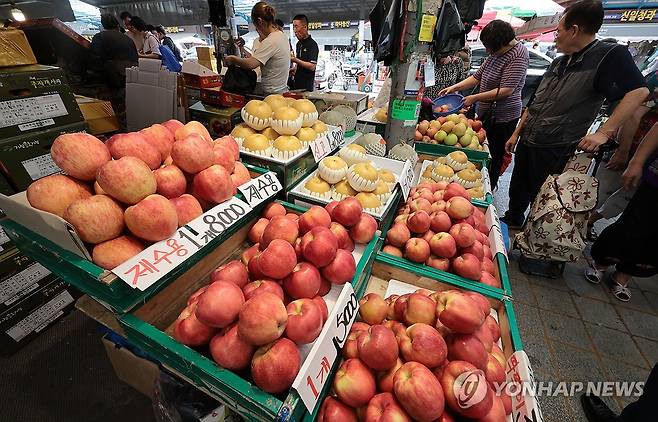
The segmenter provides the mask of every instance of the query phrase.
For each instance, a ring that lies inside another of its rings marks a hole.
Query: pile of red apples
[[[488,236],[489,232],[483,211],[471,204],[469,195],[463,187],[456,182],[422,183],[411,190],[407,201],[400,209],[391,228],[387,232],[383,252],[440,270],[453,273],[465,278],[481,282],[490,286],[500,288],[500,283],[495,276],[496,272]]]
[[[191,346],[209,345],[210,353],[217,364],[229,370],[240,371],[250,369],[251,377],[258,387],[269,393],[279,393],[289,389],[299,370],[302,360],[297,346],[314,342],[319,335],[328,316],[328,308],[322,296],[326,295],[334,284],[342,285],[353,280],[357,265],[352,253],[356,243],[367,243],[374,238],[377,228],[376,220],[362,210],[360,203],[355,198],[348,198],[340,202],[333,202],[324,207],[314,206],[301,215],[290,213],[279,203],[268,204],[261,218],[251,227],[248,236],[253,245],[244,251],[240,260],[231,261],[215,270],[211,276],[211,284],[193,293],[174,325],[173,336],[182,343]]]
[[[490,303],[480,293],[452,290],[437,292],[420,289],[411,294],[393,295],[385,299],[376,293],[370,293],[360,300],[360,321],[353,324],[343,351],[344,360],[336,373],[333,383],[333,396],[327,397],[322,404],[319,416],[320,422],[442,421],[471,420],[483,422],[503,422],[511,412],[511,397],[505,394],[495,395],[496,386],[505,383],[505,356],[497,343],[500,338],[500,326],[490,314]],[[471,395],[467,404],[460,394],[463,390],[464,396]]]
[[[48,176],[34,182],[27,188],[27,200],[35,208],[58,215],[73,225],[82,241],[90,245],[94,263],[106,269],[112,269],[143,250],[148,244],[169,238],[181,226],[196,218],[215,204],[223,202],[236,194],[237,187],[251,180],[250,172],[239,160],[239,146],[231,136],[213,140],[205,127],[200,122],[192,121],[184,125],[175,119],[161,124],[155,124],[140,131],[114,135],[106,143],[87,133],[61,134],[54,142],[51,149],[52,160],[66,173]]]

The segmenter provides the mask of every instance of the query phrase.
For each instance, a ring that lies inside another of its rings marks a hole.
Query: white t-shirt
[[[140,52],[142,51],[144,44],[144,38],[140,35],[142,34],[137,34],[131,31],[126,31],[125,33],[134,43],[137,51]]]
[[[254,40],[253,47],[252,57],[256,58],[261,64],[261,81],[264,93],[268,94],[277,93],[282,93],[287,91],[287,83],[290,65],[290,49],[288,39],[281,31],[274,31],[267,36],[262,42],[258,39]]]
[[[144,36],[143,49],[143,54],[149,54],[154,53],[160,56],[160,44],[156,37],[152,34],[147,31]]]

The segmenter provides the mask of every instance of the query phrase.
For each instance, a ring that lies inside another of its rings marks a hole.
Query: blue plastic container
[[[448,116],[448,115],[456,113],[463,107],[464,101],[464,97],[460,94],[454,94],[448,94],[441,97],[436,98],[433,102],[432,110],[434,117]],[[445,112],[439,112],[435,110],[442,105],[449,105],[449,110]]]

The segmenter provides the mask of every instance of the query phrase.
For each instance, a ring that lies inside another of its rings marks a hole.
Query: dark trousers
[[[561,173],[575,149],[576,145],[557,147],[547,147],[541,148],[530,146],[521,141],[517,144],[514,161],[514,165],[509,192],[509,207],[504,218],[519,224],[523,223],[526,210],[534,200],[546,179],[549,175]]]
[[[623,422],[642,422],[656,420],[656,415],[658,412],[658,363],[653,368],[644,386],[643,393],[637,401],[626,406],[616,421]]]
[[[513,133],[517,125],[519,119],[516,119],[509,122],[501,123],[494,123],[485,128],[489,145],[490,152],[492,157],[491,165],[489,171],[492,189],[496,189],[501,170],[505,153],[505,145]]]

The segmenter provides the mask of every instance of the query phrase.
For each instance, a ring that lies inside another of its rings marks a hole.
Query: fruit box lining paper
[[[488,170],[485,166],[480,170],[481,172],[485,195],[489,194],[493,195],[491,188],[489,175]],[[414,180],[413,186],[416,186],[420,184],[420,180],[422,175],[429,166],[433,164],[433,161],[429,160],[424,160],[421,165],[419,170]]]
[[[508,358],[505,370],[507,382],[531,381],[534,385],[534,373],[531,367],[526,353],[522,350],[513,350]],[[512,414],[508,415],[506,420],[507,422],[522,421],[543,421],[543,417],[538,403],[534,397],[528,396],[520,397],[512,396]],[[390,278],[384,298],[394,294],[399,295],[414,293],[419,287]],[[495,309],[491,308],[490,315],[499,323],[499,318],[498,313]],[[498,339],[497,345],[503,350],[502,339]],[[507,349],[503,352],[509,352]]]

